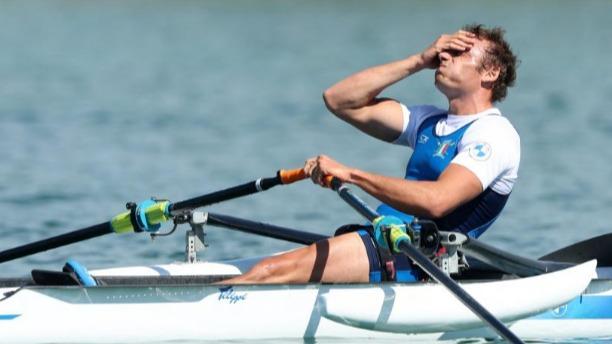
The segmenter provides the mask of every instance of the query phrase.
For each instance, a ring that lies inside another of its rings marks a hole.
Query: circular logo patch
[[[562,317],[566,314],[568,309],[568,305],[566,304],[552,310],[553,315],[556,317]]]
[[[469,154],[471,158],[478,161],[482,161],[486,160],[491,156],[492,150],[491,146],[487,143],[478,143],[472,146],[471,146],[469,150]]]

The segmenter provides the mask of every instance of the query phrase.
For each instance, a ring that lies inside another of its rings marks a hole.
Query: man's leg
[[[251,270],[240,276],[220,282],[224,284],[259,283],[296,283],[319,282],[369,282],[369,263],[367,255],[362,239],[358,233],[354,232],[327,239],[322,242],[288,252],[280,255],[267,258],[255,265]]]

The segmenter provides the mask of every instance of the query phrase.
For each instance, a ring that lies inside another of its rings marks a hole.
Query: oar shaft
[[[573,263],[577,264],[585,262],[592,259],[597,259],[597,263],[598,267],[608,267],[612,266],[612,250],[609,248],[612,247],[612,233],[608,233],[579,242],[557,250],[539,258],[539,260],[550,261]]]
[[[468,239],[459,249],[471,257],[475,258],[486,264],[494,267],[502,271],[511,272],[521,277],[526,277],[538,275],[549,272],[567,268],[573,264],[554,262],[546,262],[530,259],[509,253],[474,239]]]
[[[0,263],[6,262],[40,252],[67,245],[100,236],[114,232],[109,222],[99,224],[67,233],[24,245],[0,252]]]
[[[308,245],[327,238],[328,237],[323,235],[274,225],[243,219],[221,214],[208,213],[207,224],[213,226],[226,228],[263,236],[287,241],[300,244]]]
[[[350,190],[350,189],[341,184],[338,179],[333,179],[332,184],[332,188],[337,191],[340,197],[348,204],[370,222],[377,218],[380,215],[373,209],[359,198],[354,195]]]
[[[270,188],[277,185],[276,178],[265,178],[256,180],[240,185],[201,196],[192,198],[184,201],[174,203],[170,205],[169,209],[171,216],[184,211],[233,199],[256,193]],[[258,189],[258,184],[261,187]],[[262,181],[259,184],[258,181]]]
[[[263,191],[282,184],[289,184],[303,179],[306,177],[303,169],[295,169],[293,170],[279,170],[275,177],[257,179],[243,184],[208,194],[183,201],[174,203],[169,206],[170,215],[175,215],[181,212],[237,198]]]

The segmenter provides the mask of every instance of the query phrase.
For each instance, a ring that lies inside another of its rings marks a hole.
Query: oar
[[[111,233],[145,232],[154,232],[159,229],[160,224],[185,211],[229,200],[263,191],[282,184],[289,184],[304,179],[305,175],[302,169],[280,170],[275,177],[257,179],[247,183],[179,202],[171,203],[167,201],[147,200],[137,205],[132,203],[128,204],[129,211],[123,212],[109,221],[63,234],[10,249],[0,252],[0,263],[9,261],[44,251],[64,246]]]
[[[208,214],[206,223],[212,226],[221,227],[267,237],[291,242],[300,244],[309,245],[318,241],[329,238],[327,236],[319,234],[268,224],[239,218],[226,215],[208,212]]]
[[[608,249],[612,246],[612,232],[588,239],[557,250],[542,257],[537,260],[516,255],[486,244],[476,239],[470,239],[462,246],[462,251],[471,257],[478,259],[478,262],[470,261],[472,263],[484,263],[486,268],[504,272],[510,272],[522,277],[531,276],[566,268],[572,263],[577,264],[593,259],[598,259],[598,266],[612,266],[612,250]],[[213,226],[236,230],[247,233],[286,241],[299,244],[308,245],[329,238],[328,236],[292,228],[285,227],[209,212],[207,224]]]
[[[400,237],[393,245],[411,259],[425,271],[430,276],[439,283],[443,285],[458,299],[483,321],[493,329],[503,338],[512,343],[519,344],[524,343],[500,321],[470,295],[458,284],[442,271],[417,249],[411,245],[409,239]],[[371,222],[380,216],[379,214],[351,192],[339,179],[327,177],[326,183],[334,190],[353,208]]]
[[[592,259],[597,259],[597,263],[599,267],[606,266],[612,266],[612,250],[610,249],[612,246],[612,233],[608,233],[579,242],[557,250],[539,258],[539,260],[572,263],[582,263]]]
[[[530,259],[507,252],[471,238],[461,246],[460,250],[471,258],[476,258],[476,260],[470,259],[470,270],[481,271],[495,271],[514,274],[521,277],[526,277],[567,268],[573,264],[551,260],[546,261]],[[299,244],[308,245],[329,238],[328,236],[301,230],[264,223],[216,213],[208,212],[206,224],[213,226],[240,231],[246,233],[267,237]],[[592,242],[593,238],[587,241]]]

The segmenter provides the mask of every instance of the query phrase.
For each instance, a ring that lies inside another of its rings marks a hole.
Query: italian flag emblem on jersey
[[[438,146],[433,155],[434,157],[438,157],[443,159],[445,158],[447,154],[449,149],[455,145],[455,144],[456,143],[451,140],[444,140],[446,141],[438,142]]]

